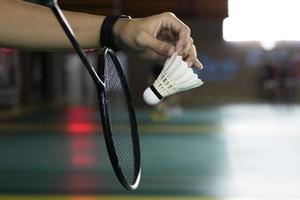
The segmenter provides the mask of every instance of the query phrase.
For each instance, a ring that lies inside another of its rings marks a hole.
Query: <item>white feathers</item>
[[[182,56],[180,56],[175,52],[166,62],[160,74],[152,86],[148,87],[144,92],[143,96],[146,103],[153,105],[159,103],[163,98],[178,92],[187,90],[195,88],[203,84],[202,80],[198,78],[197,74],[195,74],[191,68],[189,68],[186,62],[182,60]]]

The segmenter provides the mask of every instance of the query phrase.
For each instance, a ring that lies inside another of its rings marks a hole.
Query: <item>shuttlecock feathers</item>
[[[178,53],[174,53],[166,62],[160,74],[152,86],[148,87],[145,91],[143,95],[145,102],[152,105],[159,103],[163,98],[181,91],[192,89],[202,85],[203,83],[201,79],[199,79],[197,74],[195,74],[191,68],[189,68],[186,62],[182,60],[182,56],[179,56]]]

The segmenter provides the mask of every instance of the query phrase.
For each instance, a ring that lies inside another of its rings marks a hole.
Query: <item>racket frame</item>
[[[113,50],[106,47],[104,47],[100,53],[98,64],[98,73],[101,79],[105,81],[105,57],[109,55],[114,64],[120,80],[122,84],[121,84],[124,90],[127,106],[129,113],[130,123],[131,129],[131,133],[133,148],[134,160],[135,158],[134,167],[134,184],[129,184],[126,179],[119,164],[118,157],[116,153],[116,150],[113,144],[114,143],[112,138],[111,127],[109,120],[108,106],[107,106],[105,93],[99,87],[98,91],[100,102],[99,104],[104,135],[109,156],[112,166],[117,177],[121,184],[128,190],[135,190],[138,186],[140,181],[141,173],[141,160],[139,139],[136,118],[133,106],[132,107],[132,102],[130,93],[123,70],[119,61]]]
[[[49,7],[52,11],[59,22],[79,57],[90,74],[96,86],[100,100],[99,104],[104,135],[106,145],[111,163],[115,173],[118,179],[123,186],[128,190],[135,190],[138,186],[140,181],[141,173],[141,161],[139,140],[138,131],[135,114],[131,101],[131,97],[124,73],[123,72],[121,65],[116,55],[110,48],[104,47],[100,52],[98,63],[98,74],[94,68],[88,60],[85,53],[82,50],[79,44],[76,39],[75,35],[70,25],[66,19],[56,0],[39,0],[38,3],[45,6]],[[134,174],[135,184],[129,184],[126,179],[119,166],[118,158],[116,154],[114,145],[113,144],[111,129],[106,101],[105,92],[105,78],[104,76],[105,58],[106,55],[111,56],[112,60],[115,65],[117,71],[123,87],[128,107],[130,122],[131,129],[132,143],[134,146],[133,151],[135,161],[134,166]],[[102,79],[98,75],[99,71]]]

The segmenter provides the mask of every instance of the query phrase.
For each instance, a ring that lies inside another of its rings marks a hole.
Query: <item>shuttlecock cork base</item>
[[[201,79],[199,79],[197,74],[195,74],[191,68],[189,68],[186,62],[182,60],[182,56],[179,56],[177,52],[176,52],[167,60],[160,74],[153,84],[144,91],[143,97],[145,102],[150,105],[154,105],[160,102],[163,98],[181,91],[183,91],[195,88],[201,86],[203,83]]]
[[[146,103],[150,105],[154,105],[160,102],[163,98],[163,97],[152,84],[151,86],[146,89],[143,94],[143,97]]]

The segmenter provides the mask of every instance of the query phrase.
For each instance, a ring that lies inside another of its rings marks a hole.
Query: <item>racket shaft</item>
[[[72,29],[66,19],[63,13],[57,4],[57,3],[53,5],[52,4],[51,9],[58,20],[63,29],[70,41],[77,53],[84,65],[92,77],[95,83],[98,83],[102,89],[106,86],[105,85],[102,81],[97,74],[95,70],[90,63],[87,58],[85,54],[80,47],[80,46],[75,38],[75,35]]]

